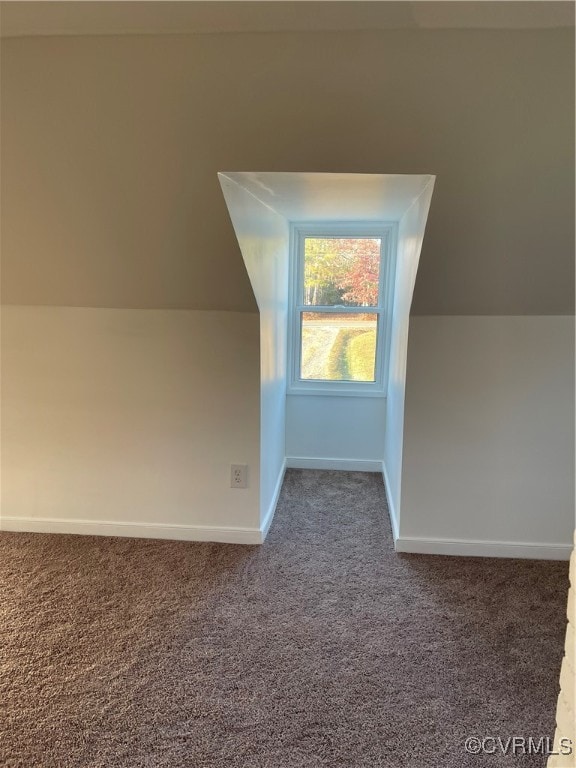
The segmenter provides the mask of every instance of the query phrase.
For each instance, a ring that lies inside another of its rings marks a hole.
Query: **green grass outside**
[[[376,330],[371,330],[357,335],[349,341],[346,351],[348,372],[351,378],[356,381],[374,381],[375,377],[374,364],[375,358]]]
[[[338,333],[328,356],[326,369],[327,379],[335,380],[374,381],[374,359],[375,331],[367,331],[356,329],[342,328]]]

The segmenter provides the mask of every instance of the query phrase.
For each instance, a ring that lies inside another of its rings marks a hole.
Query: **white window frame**
[[[389,354],[397,230],[397,224],[393,222],[332,222],[293,222],[290,226],[290,271],[288,321],[288,394],[377,397],[385,397]],[[302,304],[304,269],[304,242],[306,237],[347,238],[381,238],[381,257],[379,277],[379,301],[376,307],[321,307]],[[377,338],[374,382],[312,380],[300,379],[301,330],[301,312],[347,313],[363,311],[373,312],[377,317]]]

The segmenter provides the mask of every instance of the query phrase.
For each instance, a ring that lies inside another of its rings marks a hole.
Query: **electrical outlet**
[[[247,488],[248,484],[247,480],[248,466],[246,465],[231,465],[231,483],[230,481],[231,488]]]

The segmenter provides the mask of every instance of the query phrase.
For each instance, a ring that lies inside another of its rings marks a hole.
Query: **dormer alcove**
[[[226,172],[218,175],[260,313],[261,422],[260,427],[260,523],[263,538],[271,523],[285,468],[319,468],[384,472],[394,534],[397,538],[400,519],[404,397],[409,314],[424,232],[435,179],[433,175]],[[340,382],[330,391],[331,382],[308,390],[290,387],[289,357],[294,337],[290,332],[291,294],[290,285],[291,263],[295,258],[294,225],[330,233],[343,226],[350,232],[383,228],[389,235],[386,268],[387,280],[379,332],[382,343],[382,380],[379,389],[356,391]]]

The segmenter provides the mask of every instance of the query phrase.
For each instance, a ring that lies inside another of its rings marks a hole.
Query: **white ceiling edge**
[[[291,172],[220,172],[218,178],[231,180],[268,208],[290,222],[331,221],[399,221],[428,187],[434,184],[436,176],[429,174],[375,174]]]
[[[0,3],[1,13],[0,35],[4,38],[34,36],[87,35],[192,34],[264,32],[349,31],[400,29],[542,29],[574,26],[574,4],[569,0],[477,0],[472,2],[424,0],[419,2],[386,0],[294,0],[287,2],[280,0],[193,0],[123,0],[66,0],[62,2],[51,0],[4,0]]]

